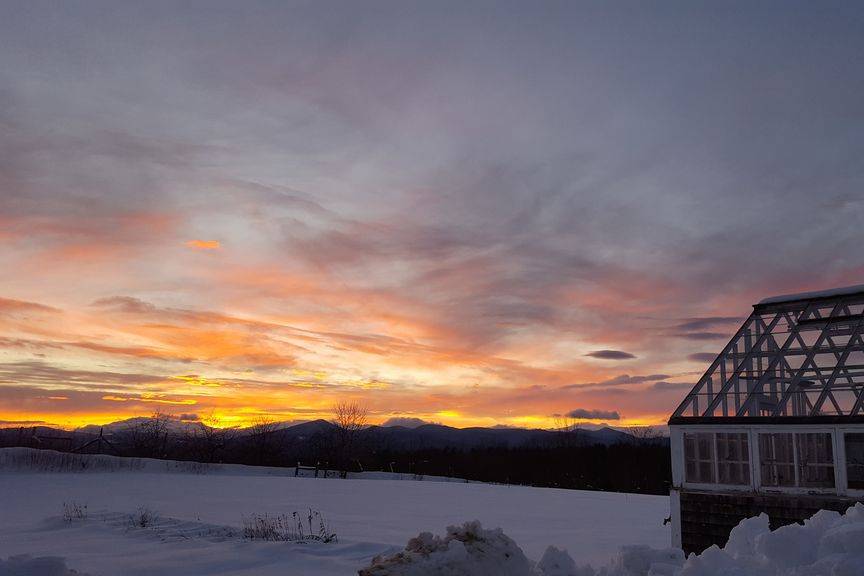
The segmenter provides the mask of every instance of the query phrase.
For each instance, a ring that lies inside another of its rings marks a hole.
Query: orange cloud
[[[572,390],[569,385],[609,380],[618,368],[592,365],[581,356],[592,339],[583,331],[559,348],[554,347],[559,327],[521,332],[518,337],[476,345],[468,328],[443,317],[417,293],[336,281],[325,268],[315,271],[263,265],[255,261],[186,272],[202,275],[212,290],[196,293],[209,300],[182,300],[168,307],[158,303],[177,299],[160,296],[137,298],[138,291],[93,294],[89,308],[69,303],[65,310],[17,300],[0,300],[0,343],[18,363],[5,368],[7,380],[66,394],[68,389],[86,395],[50,405],[26,401],[7,419],[35,419],[52,415],[56,422],[81,421],[98,413],[100,422],[150,413],[155,402],[170,413],[195,404],[196,410],[215,412],[224,423],[244,424],[263,414],[282,420],[328,417],[335,401],[349,397],[370,407],[372,421],[384,420],[396,410],[452,425],[554,425],[552,415],[579,408],[620,411],[623,422],[662,422],[664,412],[676,403],[681,392],[663,391],[648,398],[639,390]],[[678,373],[651,365],[650,355],[641,353],[630,368],[637,374]],[[576,303],[584,308],[600,310],[605,302]],[[24,312],[41,312],[42,322],[34,322]],[[621,329],[620,344],[631,347]]]
[[[196,239],[194,240],[190,240],[186,242],[186,245],[191,248],[201,250],[216,250],[221,248],[221,243],[217,240],[202,240]]]

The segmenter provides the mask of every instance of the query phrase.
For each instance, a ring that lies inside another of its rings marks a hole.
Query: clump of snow
[[[864,576],[864,504],[858,503],[844,514],[822,510],[802,524],[787,525],[771,532],[766,514],[744,520],[734,528],[725,547],[712,546],[699,555],[693,554],[686,558],[679,549],[654,549],[647,546],[625,546],[608,565],[597,569],[587,565],[579,567],[566,551],[550,546],[536,566],[527,560],[519,547],[499,529],[485,531],[477,520],[458,528],[450,526],[446,537],[442,538],[425,533],[411,540],[404,551],[392,556],[376,558],[370,567],[360,571],[360,576],[483,576],[492,575],[517,576]]]
[[[731,532],[724,550],[735,557],[752,556],[756,553],[756,540],[760,535],[769,531],[769,517],[763,513],[758,516],[742,520]]]
[[[655,549],[642,545],[637,546],[623,546],[618,556],[613,560],[609,566],[600,570],[598,574],[613,576],[641,576],[651,574],[653,576],[661,574],[665,575],[677,573],[684,562],[684,554],[681,550],[672,548],[666,549]]]
[[[533,567],[520,548],[500,528],[491,530],[484,529],[479,521],[474,520],[459,526],[450,526],[443,538],[424,532],[409,541],[404,551],[391,556],[374,558],[370,566],[359,571],[360,576],[462,576],[474,574],[505,576],[531,576]]]
[[[32,557],[28,555],[19,555],[10,557],[6,560],[0,559],[0,576],[86,576],[86,575],[70,569],[66,567],[65,559],[58,557]]]
[[[544,576],[595,576],[594,568],[589,565],[578,567],[566,550],[560,550],[554,546],[549,546],[537,566],[537,570]]]

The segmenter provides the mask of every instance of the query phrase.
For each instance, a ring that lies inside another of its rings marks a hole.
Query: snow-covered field
[[[0,449],[0,576],[145,575],[350,575],[361,571],[361,576],[864,576],[864,505],[858,504],[844,515],[823,510],[802,525],[789,525],[770,532],[766,515],[745,520],[734,529],[725,548],[714,547],[685,559],[682,551],[668,548],[669,532],[661,524],[668,511],[668,498],[488,485],[441,478],[434,482],[416,481],[415,477],[377,473],[349,479],[294,478],[291,470],[68,455],[27,449]],[[289,515],[312,508],[321,512],[338,535],[338,543],[244,540],[243,520],[253,514]]]
[[[385,479],[387,474],[369,475],[370,479],[293,478],[293,470],[221,466],[167,465],[163,462],[139,461],[114,471],[116,459],[102,457],[85,472],[36,472],[20,468],[22,449],[4,449],[0,451],[0,559],[19,554],[64,556],[70,568],[100,576],[119,575],[353,575],[379,554],[400,551],[409,539],[424,531],[440,533],[449,525],[479,519],[486,528],[500,527],[515,540],[529,558],[539,559],[549,545],[565,548],[578,563],[605,564],[625,544],[643,544],[663,549],[669,545],[669,528],[662,524],[670,509],[667,497],[518,487],[457,482],[434,482]],[[325,544],[248,541],[241,537],[242,516],[257,513],[290,513],[312,509],[321,511],[338,535],[338,543]],[[129,515],[144,506],[157,513],[158,519],[148,528],[130,527]],[[63,503],[87,505],[87,520],[63,521]]]

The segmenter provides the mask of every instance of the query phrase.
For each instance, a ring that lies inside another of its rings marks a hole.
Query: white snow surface
[[[518,545],[499,530],[485,530],[476,520],[459,527],[449,527],[444,539],[427,533],[410,540],[405,550],[394,555],[375,558],[369,567],[360,571],[360,576],[700,576],[863,576],[864,571],[864,506],[859,503],[843,515],[832,511],[820,511],[802,525],[794,524],[771,531],[766,514],[742,521],[733,531],[725,548],[713,546],[702,553],[685,558],[681,549],[653,549],[647,546],[625,546],[611,562],[598,568],[586,565],[578,566],[567,551],[550,546],[536,565],[527,560]]]
[[[88,576],[77,571],[67,568],[64,558],[54,557],[40,557],[34,558],[27,555],[20,555],[11,557],[6,560],[0,558],[0,576]]]
[[[0,558],[8,564],[14,556],[30,555],[17,563],[53,562],[56,570],[45,574],[66,575],[70,568],[93,576],[184,575],[355,575],[377,556],[390,556],[402,549],[411,536],[478,519],[488,528],[500,527],[530,561],[540,559],[550,544],[566,550],[581,564],[602,565],[617,554],[622,544],[638,544],[661,548],[669,544],[670,532],[661,522],[669,513],[668,497],[494,485],[448,480],[435,482],[406,481],[414,476],[371,472],[360,478],[295,478],[293,469],[214,465],[94,456],[72,456],[55,452],[0,448]],[[286,514],[310,509],[321,511],[339,538],[333,544],[248,541],[241,538],[242,517],[253,513]],[[141,506],[156,513],[156,520],[146,528],[132,528],[128,518]],[[68,522],[62,518],[64,502],[87,505],[87,519]],[[25,570],[2,572],[0,576],[32,573]]]
[[[26,448],[0,448],[0,473],[13,471],[22,472],[72,472],[81,473],[131,471],[143,473],[180,473],[218,475],[261,476],[295,476],[295,467],[286,467],[249,466],[238,464],[212,464],[189,461],[178,461],[143,458],[127,458],[98,454],[78,454]],[[470,482],[463,479],[449,477],[373,471],[365,472],[348,472],[348,479],[420,480],[430,482]],[[298,475],[305,477],[315,477],[314,470],[301,469]],[[337,471],[326,471],[327,476],[338,477]],[[325,471],[320,471],[319,476],[323,476]]]
[[[765,515],[742,521],[733,531],[725,548],[714,547],[685,559],[683,552],[665,546],[670,537],[661,520],[668,512],[668,499],[663,497],[527,488],[457,482],[418,482],[389,479],[381,472],[375,480],[285,477],[286,470],[70,455],[24,449],[0,449],[0,576],[221,575],[343,575],[380,576],[864,576],[864,505],[858,504],[843,514],[823,510],[801,525],[790,525],[771,532]],[[253,513],[286,514],[310,509],[320,510],[339,537],[338,544],[253,541],[242,539],[242,518]],[[146,527],[134,526],[130,518],[144,507],[154,515]],[[64,504],[81,513],[82,518],[63,519]],[[443,536],[432,535],[437,527],[450,525]],[[420,533],[403,547],[407,535]]]

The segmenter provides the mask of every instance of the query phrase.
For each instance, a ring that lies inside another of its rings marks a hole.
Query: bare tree
[[[172,416],[156,410],[150,417],[142,420],[127,430],[129,441],[134,453],[141,456],[156,458],[165,458]]]
[[[262,415],[257,418],[249,429],[249,435],[257,455],[257,463],[260,465],[270,464],[275,447],[272,440],[272,434],[276,431],[277,427],[276,423],[270,417]]]
[[[579,445],[581,439],[581,422],[567,415],[555,414],[553,417],[554,425],[554,429],[557,433],[556,440],[559,447],[570,447]]]
[[[657,427],[651,426],[637,426],[633,425],[626,428],[627,433],[634,438],[634,443],[653,443],[659,441],[663,436],[662,432]]]
[[[356,459],[360,446],[360,434],[367,427],[368,409],[364,405],[351,401],[342,401],[333,406],[334,422],[336,427],[335,442],[335,463],[341,471],[343,477],[347,477],[347,470],[351,461]]]
[[[368,409],[364,406],[356,402],[343,401],[338,403],[333,407],[334,417],[334,422],[338,428],[350,433],[359,431],[366,427],[368,416]]]
[[[236,434],[236,429],[222,426],[222,421],[211,412],[209,416],[198,422],[196,426],[190,426],[186,431],[184,439],[193,457],[198,461],[213,463],[221,461],[221,457],[228,444],[233,440]]]

